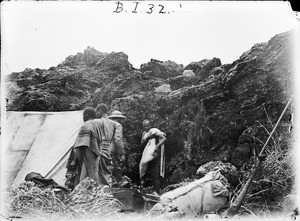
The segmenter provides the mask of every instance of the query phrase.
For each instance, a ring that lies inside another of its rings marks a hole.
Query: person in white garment
[[[165,155],[164,144],[167,139],[165,133],[156,128],[151,128],[151,124],[149,120],[145,119],[143,122],[144,131],[142,135],[141,145],[143,149],[144,148],[141,160],[139,166],[139,173],[142,187],[153,187],[153,191],[159,194],[161,187],[161,178],[164,177],[165,167]]]

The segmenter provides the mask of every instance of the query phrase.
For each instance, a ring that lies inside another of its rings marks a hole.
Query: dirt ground
[[[172,221],[180,220],[185,221],[183,220],[194,221],[203,220],[222,221],[226,220],[235,221],[255,221],[259,220],[268,221],[291,221],[296,220],[294,221],[300,220],[299,217],[295,217],[285,216],[281,215],[267,218],[257,217],[237,217],[228,219],[216,218],[210,218],[206,219],[202,217],[195,217],[197,218],[189,217],[175,218],[160,216],[162,217],[154,217],[148,216],[146,212],[139,212],[141,213],[135,212],[117,212],[106,217],[99,217],[96,215],[89,217],[84,218],[68,217],[62,218],[54,217],[56,218],[50,217],[44,217],[42,216],[36,217],[10,218],[6,218],[1,215],[0,220],[23,221],[47,220],[52,221],[86,221],[90,220],[113,221],[117,220],[122,221],[140,221],[144,220],[168,221],[174,220]]]

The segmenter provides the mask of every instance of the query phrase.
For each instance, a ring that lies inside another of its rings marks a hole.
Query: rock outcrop
[[[167,158],[166,183],[175,183],[185,178],[194,176],[199,166],[212,160],[230,162],[238,168],[246,164],[251,156],[260,150],[288,100],[293,94],[293,46],[291,32],[286,32],[275,36],[267,42],[254,45],[250,50],[242,54],[239,59],[230,64],[222,64],[219,58],[207,59],[191,63],[185,67],[170,61],[160,61],[153,59],[136,70],[128,61],[128,56],[122,52],[114,53],[102,53],[90,47],[83,52],[69,57],[56,67],[52,67],[47,70],[37,69],[27,69],[22,72],[11,74],[7,82],[9,88],[7,109],[23,111],[61,111],[82,109],[87,106],[95,106],[101,102],[108,104],[112,110],[117,109],[123,112],[127,117],[124,126],[125,134],[128,144],[127,148],[129,167],[127,174],[133,181],[138,179],[138,164],[142,151],[139,146],[142,130],[141,123],[144,118],[148,118],[159,128],[167,134],[166,153]],[[290,118],[293,112],[293,105],[291,105],[279,126],[278,133],[287,132],[290,128]],[[286,148],[289,144],[285,142]]]

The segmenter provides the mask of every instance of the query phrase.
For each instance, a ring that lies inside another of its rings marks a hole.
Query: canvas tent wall
[[[4,125],[2,132],[1,165],[1,182],[2,190],[7,190],[10,186],[19,184],[24,181],[26,175],[31,172],[35,172],[39,173],[46,178],[52,178],[60,185],[64,185],[66,168],[65,168],[71,148],[75,141],[80,128],[83,123],[82,115],[82,111],[58,112],[12,112],[8,111],[2,125]]]

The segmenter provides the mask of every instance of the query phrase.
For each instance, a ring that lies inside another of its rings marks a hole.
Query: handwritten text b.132
[[[143,2],[127,2],[129,1],[122,3],[124,2],[117,1],[115,10],[112,12],[119,13],[123,12],[136,13],[145,12],[149,14],[156,13],[160,14],[164,14],[172,12],[175,12],[173,11],[168,11],[166,10],[164,5],[160,4],[155,4]],[[141,7],[141,4],[143,4],[143,7]],[[145,5],[146,3],[146,7]]]

